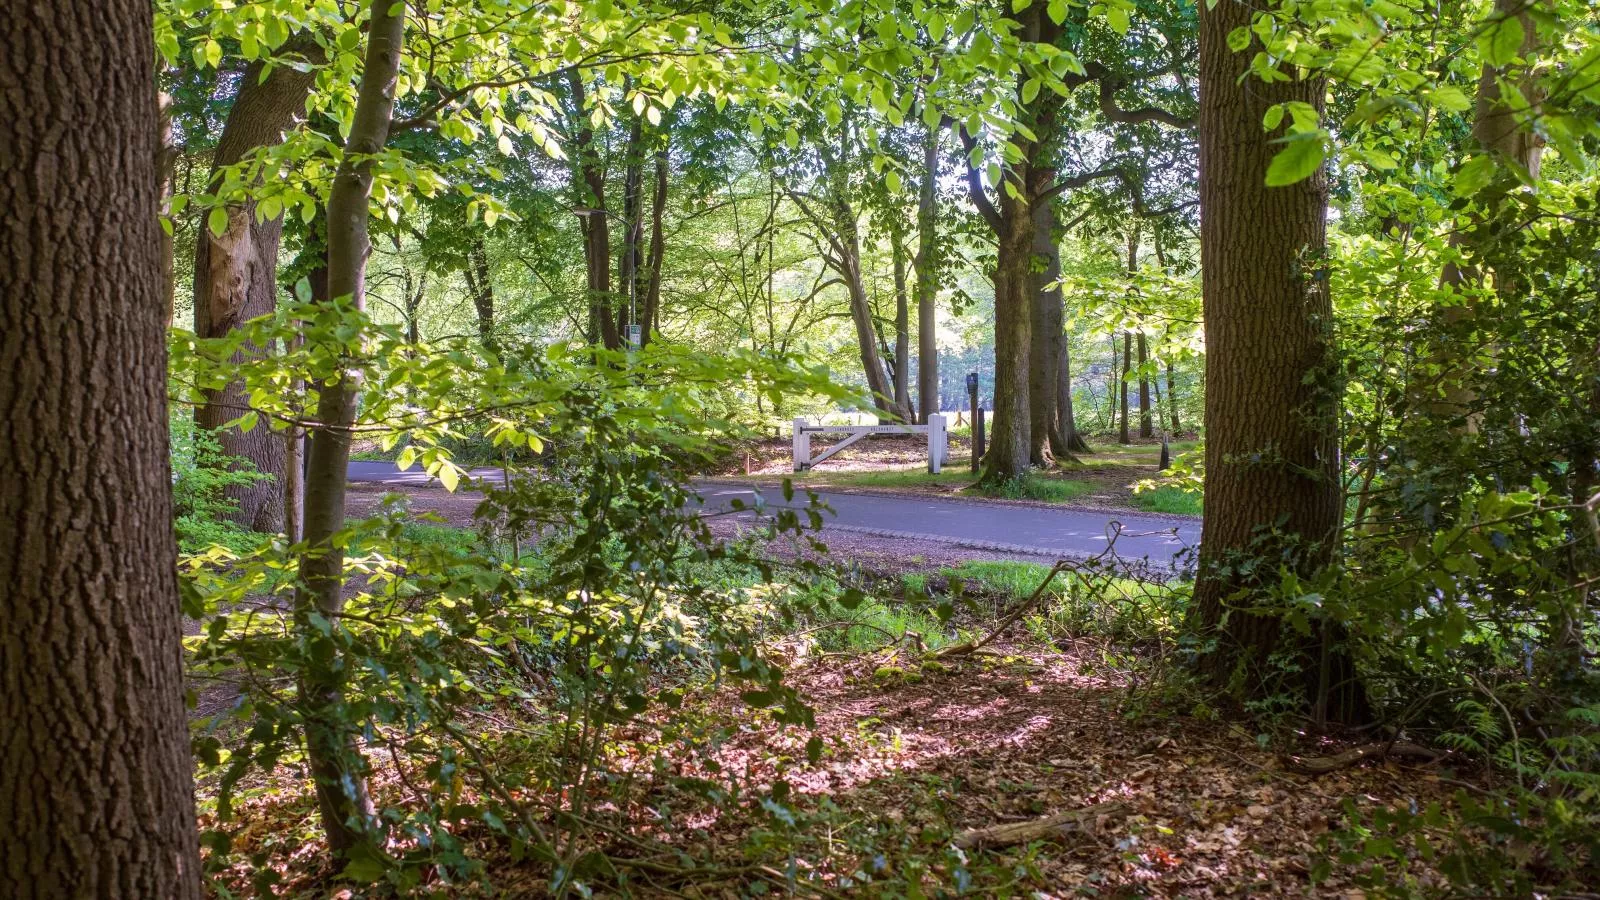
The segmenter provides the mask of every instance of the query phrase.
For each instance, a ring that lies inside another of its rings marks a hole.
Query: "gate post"
[[[929,473],[938,474],[941,470],[947,450],[947,434],[944,415],[934,414],[926,418],[929,452]]]
[[[807,424],[805,418],[795,418],[793,425],[792,454],[792,468],[794,472],[802,472],[808,469],[810,464],[810,433],[804,430]]]

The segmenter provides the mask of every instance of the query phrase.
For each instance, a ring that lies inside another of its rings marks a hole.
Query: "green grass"
[[[959,642],[963,635],[941,623],[927,612],[902,604],[891,605],[875,599],[868,599],[856,608],[814,632],[818,645],[828,651],[870,651],[904,637],[907,632],[914,632],[920,636],[924,647],[932,651]]]
[[[1015,561],[967,561],[956,567],[942,569],[941,574],[950,579],[959,579],[966,583],[975,584],[990,592],[1016,597],[1030,597],[1049,572],[1049,567],[1041,564]],[[1063,582],[1058,575],[1057,586]]]
[[[1131,500],[1133,505],[1142,510],[1161,513],[1187,515],[1201,515],[1203,511],[1202,497],[1196,493],[1172,486],[1165,486],[1133,494]]]
[[[987,495],[1009,499],[1021,499],[1052,503],[1066,503],[1093,492],[1094,486],[1087,482],[1036,475],[1029,475],[1023,478],[1010,480],[1001,486],[984,491]]]

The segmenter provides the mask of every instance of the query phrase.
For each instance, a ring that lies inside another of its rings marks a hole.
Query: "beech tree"
[[[150,4],[141,0],[64,0],[8,8],[0,23],[0,111],[9,129],[0,156],[0,417],[0,464],[7,474],[0,498],[0,717],[0,894],[10,897],[199,898],[200,871],[180,658],[180,614],[170,500],[165,341],[167,302],[160,224],[160,140]]]
[[[277,261],[283,226],[281,212],[268,216],[252,201],[215,207],[195,244],[194,275],[194,327],[198,338],[222,337],[244,321],[273,312],[277,301]],[[300,65],[274,64],[256,60],[237,75],[238,87],[214,154],[211,179],[216,190],[253,151],[281,143],[285,133],[304,112],[306,98],[315,79],[315,71],[304,63],[306,56],[321,56],[320,48],[305,34],[285,47],[286,54],[300,59]],[[265,429],[224,428],[249,410],[237,381],[221,390],[208,392],[207,401],[196,409],[196,424],[215,431],[223,453],[246,460],[264,479],[227,488],[228,496],[238,504],[232,516],[239,525],[269,534],[284,529],[285,442]],[[271,347],[242,349],[237,359],[271,351]]]

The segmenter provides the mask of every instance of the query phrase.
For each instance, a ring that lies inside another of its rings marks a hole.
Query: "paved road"
[[[1149,516],[1133,513],[1051,508],[905,495],[818,493],[834,512],[825,516],[825,528],[945,542],[999,551],[1086,558],[1104,551],[1115,521],[1123,527],[1114,547],[1123,560],[1145,559],[1164,568],[1185,548],[1197,546],[1200,536],[1199,520]],[[391,463],[351,461],[349,480],[401,484],[427,484],[429,476],[417,470],[401,474]],[[703,482],[698,485],[708,507],[725,510],[735,498],[752,505],[755,487],[725,482]],[[768,487],[762,493],[768,505],[783,505],[781,490]],[[473,470],[477,477],[500,477],[498,468]],[[804,505],[803,494],[796,494],[796,505]]]

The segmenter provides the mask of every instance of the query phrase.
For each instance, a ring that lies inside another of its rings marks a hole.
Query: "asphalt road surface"
[[[824,528],[941,542],[1006,552],[1085,558],[1103,553],[1115,534],[1115,555],[1124,560],[1143,560],[1161,569],[1171,565],[1183,550],[1198,546],[1201,524],[1195,519],[1143,515],[1129,512],[1029,506],[920,496],[817,492],[832,512],[824,514]],[[432,479],[417,468],[403,473],[387,462],[351,461],[349,475],[351,481],[425,485]],[[697,485],[708,508],[726,511],[735,499],[754,506],[756,487],[724,482],[702,482]],[[767,506],[805,506],[805,495],[798,491],[793,503],[785,504],[780,490],[771,487],[761,490]],[[473,469],[473,476],[500,478],[500,469]]]

